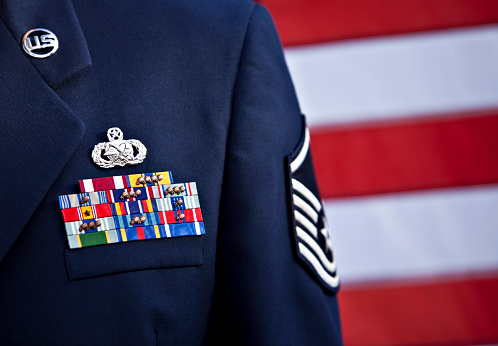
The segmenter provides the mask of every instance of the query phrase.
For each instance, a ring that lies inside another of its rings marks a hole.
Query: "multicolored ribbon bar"
[[[87,206],[74,208],[64,209],[61,210],[64,222],[68,222],[81,221],[113,216],[111,208],[109,204],[100,204],[93,206]]]
[[[84,193],[67,195],[58,196],[60,209],[65,209],[75,207],[108,203],[106,191],[99,191],[97,192],[88,192]],[[88,201],[83,203],[85,197],[88,197],[90,199]]]
[[[196,182],[173,184],[171,171],[139,174],[80,180],[81,193],[58,196],[58,200],[64,222],[70,249],[99,245],[130,241],[205,234]]]
[[[145,226],[161,224],[173,224],[195,222],[199,221],[203,221],[202,214],[200,209],[188,209],[184,210],[178,210],[162,212],[157,212],[138,214],[124,215],[114,216],[115,228],[135,227],[145,225]],[[132,225],[131,222],[134,217],[139,217],[141,216],[145,216],[145,221],[140,224],[136,224]]]
[[[65,227],[67,235],[73,235],[90,233],[116,229],[115,223],[113,217],[107,217],[98,219],[102,224],[94,229],[90,228],[87,230],[81,230],[80,228],[83,222],[82,221],[68,222],[65,223]],[[95,222],[98,220],[93,219],[85,221],[87,224],[91,222]]]
[[[172,184],[167,185],[155,186],[142,187],[138,188],[133,188],[134,192],[140,191],[139,195],[135,197],[127,198],[127,200],[138,200],[153,199],[178,196],[190,196],[198,194],[196,184],[197,183],[192,182],[188,183]],[[124,191],[128,193],[133,189],[129,188],[122,189],[110,190],[106,191],[107,198],[109,203],[123,201],[122,195]],[[169,193],[168,191],[174,190],[176,188],[180,189],[183,187],[185,191],[178,190],[178,192]]]
[[[192,222],[188,223],[165,225],[143,226],[128,228],[123,228],[115,230],[106,231],[72,235],[68,236],[69,247],[72,249],[100,245],[131,241],[164,238],[184,236],[192,236],[205,234],[204,222]]]
[[[80,188],[81,192],[89,192],[109,190],[128,188],[134,188],[146,186],[168,185],[173,183],[172,172],[166,171],[164,172],[146,173],[118,176],[88,179],[84,179],[79,181]],[[159,177],[157,176],[162,175],[162,180],[145,184],[139,183],[139,178],[153,177],[154,176]]]
[[[63,217],[65,223],[69,222],[82,221],[89,222],[93,219],[115,216],[137,214],[155,212],[165,212],[177,210],[195,209],[200,207],[199,203],[198,196],[179,196],[175,197],[149,200],[131,201],[80,207],[65,209],[61,210]]]
[[[191,209],[168,211],[134,214],[116,215],[109,217],[99,218],[100,226],[93,228],[89,228],[85,230],[81,229],[82,224],[85,223],[89,224],[92,222],[96,225],[97,219],[81,220],[80,221],[66,222],[65,225],[67,235],[72,235],[89,233],[103,231],[107,231],[115,229],[164,224],[176,224],[203,221],[202,214],[200,208],[195,209]],[[132,224],[132,218],[144,216],[146,220],[138,224]]]
[[[150,186],[135,188],[133,188],[134,192],[140,191],[139,195],[135,197],[125,198],[121,198],[124,192],[130,192],[132,188],[127,188],[112,190],[100,191],[58,196],[60,209],[65,209],[77,207],[117,202],[142,200],[164,198],[168,197],[171,198],[179,196],[195,196],[198,194],[197,187],[195,182],[190,182],[188,183],[183,183],[155,186]],[[186,191],[170,194],[166,191],[171,187],[173,189],[176,187],[180,188],[184,187]],[[89,198],[88,202],[82,203],[84,196]]]
[[[122,215],[165,211],[200,208],[198,196],[181,196],[177,197],[174,197],[155,199],[136,201],[131,201],[115,203],[110,204],[113,215]]]

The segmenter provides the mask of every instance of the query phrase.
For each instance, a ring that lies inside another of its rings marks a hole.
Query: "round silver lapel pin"
[[[52,55],[58,50],[59,44],[58,40],[55,34],[47,29],[39,28],[34,29],[30,30],[23,36],[22,43],[24,51],[29,55],[35,58],[44,58],[48,57]]]

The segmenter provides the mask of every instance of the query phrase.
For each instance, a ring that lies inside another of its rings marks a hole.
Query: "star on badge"
[[[92,160],[99,166],[105,168],[112,168],[116,166],[135,165],[141,163],[145,158],[147,153],[147,149],[140,141],[135,139],[123,140],[123,132],[117,127],[112,127],[107,132],[109,142],[98,143],[94,148],[92,152]]]

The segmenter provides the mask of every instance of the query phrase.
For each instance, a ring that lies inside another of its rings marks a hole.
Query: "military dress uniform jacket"
[[[305,127],[283,57],[281,46],[270,16],[263,7],[244,0],[169,1],[35,0],[0,0],[0,113],[1,119],[0,208],[0,344],[41,345],[195,345],[227,341],[233,344],[272,345],[329,345],[342,343],[336,296],[336,276],[326,285],[313,257],[307,265],[300,252],[295,230],[297,210],[291,199],[294,174],[318,195],[309,156],[301,149],[306,142]],[[69,248],[57,196],[79,192],[78,179],[170,170],[176,181],[197,183],[206,235],[129,242],[76,249]],[[91,154],[95,144],[106,141],[106,130],[117,125],[128,139],[139,139],[147,148],[147,157],[140,165],[106,169],[94,165]],[[28,56],[21,47],[23,35],[32,28],[45,28],[55,33],[60,48],[49,58],[38,59]],[[299,172],[288,166],[296,161],[306,167]]]

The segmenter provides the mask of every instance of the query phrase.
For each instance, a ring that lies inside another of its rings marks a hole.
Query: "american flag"
[[[490,344],[498,341],[498,0],[265,0],[260,2],[271,11],[284,45],[287,62],[296,87],[298,98],[311,130],[311,145],[320,191],[324,200],[340,277],[342,281],[339,299],[345,345]]]

